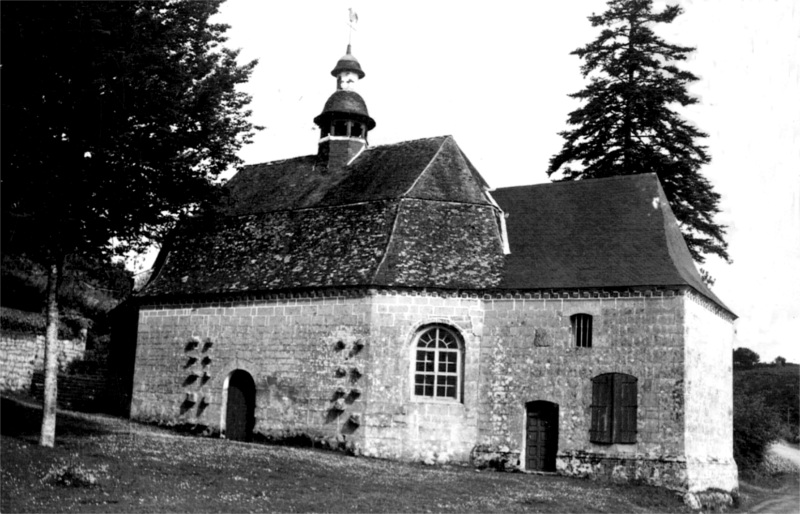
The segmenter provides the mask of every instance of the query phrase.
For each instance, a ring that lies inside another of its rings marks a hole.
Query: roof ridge
[[[400,198],[396,203],[393,223],[386,240],[386,244],[384,247],[383,255],[375,270],[371,278],[372,283],[378,283],[378,278],[389,254],[389,250],[392,244],[397,228],[400,215],[400,208],[403,198]]]
[[[275,160],[249,164],[244,164],[241,168],[249,168],[259,166],[269,166],[274,165],[283,164],[287,162],[310,158],[315,158],[317,154],[309,154],[305,155],[299,156]]]
[[[427,171],[440,155],[447,141],[452,141],[452,136],[444,136],[443,140],[440,144],[436,152],[423,169],[417,176],[410,186],[400,197],[401,199],[408,197],[409,193],[415,188],[419,181],[425,174]]]
[[[452,135],[447,134],[445,135],[435,136],[423,138],[419,138],[411,140],[407,140],[373,146],[366,146],[361,154],[374,150],[394,146],[398,146],[417,143],[421,141],[428,141],[430,140],[452,138]],[[268,166],[282,164],[287,162],[310,158],[315,158],[318,154],[307,154],[305,155],[292,157],[268,161],[266,161],[242,165],[242,168],[249,168],[259,166]]]
[[[609,177],[595,178],[575,180],[562,180],[538,183],[536,184],[526,184],[522,185],[501,187],[490,189],[490,191],[508,190],[517,189],[543,187],[564,187],[568,185],[594,183],[598,181],[608,181],[633,180],[643,180],[647,177],[655,177],[657,180],[657,174],[654,172],[648,172],[644,173],[639,173]]]
[[[385,143],[380,145],[374,146],[369,146],[367,150],[379,149],[394,146],[398,146],[410,144],[416,144],[422,141],[430,141],[438,139],[443,139],[443,140],[448,138],[452,139],[452,135],[441,135],[439,136],[435,136],[410,140],[399,141],[392,143]]]

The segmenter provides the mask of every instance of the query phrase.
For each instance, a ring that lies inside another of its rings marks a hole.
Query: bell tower
[[[320,137],[318,149],[318,166],[323,172],[340,170],[349,164],[368,144],[367,133],[377,125],[369,115],[364,99],[355,90],[356,83],[365,76],[358,61],[351,53],[351,45],[348,44],[346,54],[340,58],[331,73],[336,79],[336,90],[328,99],[321,114],[314,118],[314,122],[320,129]]]

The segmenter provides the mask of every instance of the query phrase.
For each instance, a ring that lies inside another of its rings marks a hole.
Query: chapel
[[[131,418],[153,422],[200,426],[227,439],[302,440],[364,456],[639,481],[693,491],[737,489],[737,470],[732,453],[732,348],[734,315],[700,278],[656,174],[491,189],[451,135],[371,146],[368,137],[377,126],[356,86],[366,75],[349,47],[332,71],[337,86],[314,121],[320,130],[316,154],[243,167],[226,185],[226,199],[177,227],[163,247],[148,285],[140,292]]]

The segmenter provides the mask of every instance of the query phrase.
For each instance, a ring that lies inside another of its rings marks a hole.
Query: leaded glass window
[[[462,348],[458,337],[452,330],[439,326],[435,326],[426,329],[418,336],[416,348],[414,384],[414,396],[459,400],[462,359]]]

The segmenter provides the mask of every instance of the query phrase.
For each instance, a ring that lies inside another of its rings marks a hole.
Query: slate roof
[[[501,287],[520,289],[602,288],[664,286],[690,286],[725,309],[730,311],[703,282],[695,266],[655,173],[627,176],[496,189],[492,195],[507,216],[506,223],[511,252],[506,258],[505,273]]]
[[[487,288],[497,286],[501,280],[503,257],[496,209],[485,194],[486,183],[449,135],[365,149],[349,167],[324,173],[316,167],[316,155],[246,167],[226,184],[230,194],[221,216],[207,216],[184,224],[172,234],[171,242],[163,249],[158,269],[142,294],[146,296],[246,292],[315,287],[387,285],[392,286],[454,288]]]
[[[338,171],[320,172],[316,165],[317,157],[313,155],[245,167],[227,183],[231,195],[225,212],[229,215],[241,215],[302,208],[323,207],[353,203],[412,197],[471,203],[490,204],[482,191],[489,187],[450,136],[442,136],[368,148],[350,165]]]
[[[450,135],[369,148],[342,170],[323,171],[316,166],[317,155],[247,166],[228,182],[229,197],[220,214],[190,221],[175,231],[159,258],[159,266],[141,296],[273,291],[290,289],[347,286],[386,286],[481,290],[599,289],[689,286],[730,312],[704,284],[695,267],[657,177],[651,174],[496,189],[492,196],[505,214],[511,255],[503,255],[499,221],[500,213],[486,193],[489,187]]]

